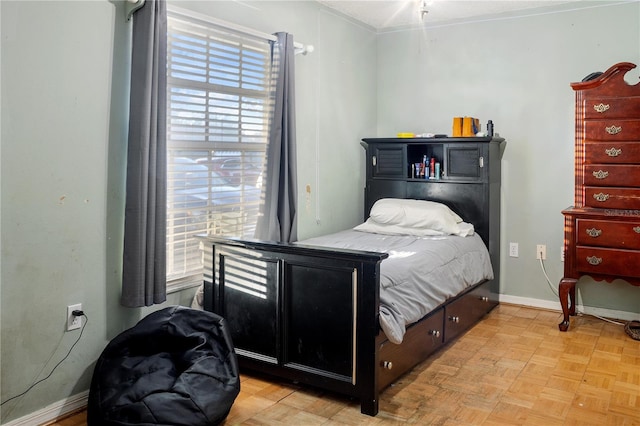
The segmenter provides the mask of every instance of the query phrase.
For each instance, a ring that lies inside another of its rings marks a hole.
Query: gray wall
[[[379,35],[378,66],[378,136],[390,136],[400,131],[415,132],[450,133],[453,116],[471,116],[480,118],[484,126],[489,119],[493,120],[495,128],[507,141],[502,163],[501,292],[513,300],[551,301],[559,307],[535,255],[536,244],[547,245],[546,270],[555,289],[563,273],[563,263],[559,260],[563,241],[563,218],[561,210],[573,204],[574,93],[569,84],[594,71],[604,71],[617,62],[640,63],[640,3],[617,4],[605,1],[603,6],[574,11],[541,14],[509,19],[497,19],[421,30],[391,31]],[[640,314],[640,291],[624,282],[601,284],[584,277],[578,285],[578,300],[586,306],[626,312],[637,319]],[[519,242],[519,258],[508,257],[509,242]],[[638,82],[639,73],[637,68],[627,75],[627,81]]]
[[[1,397],[2,401],[23,391],[38,378],[45,377],[58,360],[64,356],[79,332],[64,333],[67,304],[82,303],[89,320],[79,345],[51,377],[20,398],[2,406],[2,424],[88,389],[95,361],[109,340],[155,308],[126,309],[119,306],[127,123],[130,26],[125,20],[122,1],[0,1],[1,31],[1,225]],[[314,2],[214,2],[177,2],[181,8],[191,7],[204,13],[265,32],[288,31],[299,41],[316,46],[314,54],[297,57],[298,133],[301,189],[301,237],[338,230],[357,223],[362,216],[363,159],[359,139],[375,133],[376,45],[375,31],[328,12]],[[195,288],[170,295],[167,304],[189,305]],[[305,202],[305,185],[310,184],[311,198]]]

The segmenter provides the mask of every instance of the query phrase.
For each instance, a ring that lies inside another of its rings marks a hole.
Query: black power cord
[[[40,383],[48,379],[53,373],[68,357],[74,348],[81,338],[85,327],[88,322],[88,318],[84,312],[80,310],[75,310],[71,313],[76,317],[82,316],[86,319],[82,327],[79,335],[67,353],[53,368],[47,376],[35,382],[24,391],[23,392],[8,399],[0,403],[0,407],[1,406],[8,402],[24,395]]]

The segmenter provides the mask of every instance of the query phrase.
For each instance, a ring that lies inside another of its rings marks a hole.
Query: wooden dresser
[[[569,315],[575,315],[575,286],[580,276],[587,275],[598,281],[610,282],[618,278],[640,287],[640,82],[632,85],[624,81],[625,74],[636,66],[631,63],[618,63],[597,77],[586,81],[570,84],[576,93],[575,112],[575,183],[574,206],[562,211],[565,219],[564,232],[565,263],[564,275],[559,284],[559,297],[563,312],[563,321],[558,325],[561,332],[569,328]]]

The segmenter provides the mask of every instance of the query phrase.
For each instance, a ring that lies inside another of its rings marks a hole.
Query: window
[[[194,19],[187,19],[170,11],[168,19],[167,130],[168,167],[167,198],[167,281],[170,285],[200,276],[202,269],[202,255],[196,235],[203,234],[242,237],[253,237],[263,192],[262,183],[268,136],[268,118],[271,107],[270,88],[271,49],[269,41]]]

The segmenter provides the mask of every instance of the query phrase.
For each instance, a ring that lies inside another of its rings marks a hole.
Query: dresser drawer
[[[585,186],[584,190],[585,194],[584,204],[589,207],[608,209],[627,209],[640,210],[640,188],[601,187]]]
[[[576,246],[576,269],[581,272],[586,273],[609,275],[614,275],[624,277],[640,277],[640,251],[618,249],[596,248],[590,247]]]
[[[617,142],[613,143],[607,142],[593,142],[589,141],[584,143],[585,159],[585,163],[601,163],[624,164],[635,164],[640,163],[640,142]]]
[[[609,186],[632,187],[640,187],[640,165],[622,165],[600,164],[589,164],[584,166],[584,184],[592,186]]]
[[[596,98],[589,98],[584,100],[584,117],[588,119],[598,119],[604,118],[608,119],[615,118],[636,118],[640,116],[640,97],[614,98],[604,97]]]
[[[618,141],[631,140],[640,140],[640,120],[610,119],[612,120],[599,120],[585,121],[585,139],[594,140]]]
[[[602,221],[586,219],[577,219],[577,237],[578,245],[618,248],[635,249],[640,250],[640,218],[636,221]]]

